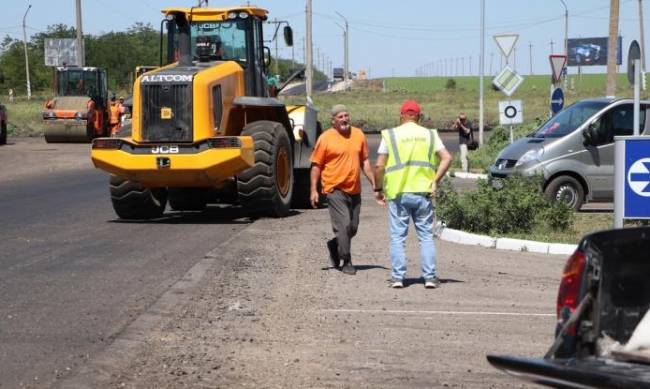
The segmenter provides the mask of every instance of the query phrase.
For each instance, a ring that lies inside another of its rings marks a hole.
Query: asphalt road
[[[0,181],[0,236],[0,387],[49,387],[57,377],[63,377],[101,350],[210,250],[250,223],[245,219],[236,219],[237,211],[213,208],[206,214],[185,216],[170,214],[165,218],[154,222],[126,223],[117,221],[109,201],[107,175],[88,167],[82,169],[30,176],[12,181]],[[38,162],[47,167],[46,155]],[[9,146],[0,151],[7,154]],[[58,146],[47,146],[55,151]]]

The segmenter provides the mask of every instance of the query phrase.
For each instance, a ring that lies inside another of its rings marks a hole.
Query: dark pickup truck
[[[529,358],[500,355],[488,355],[487,359],[492,365],[517,377],[547,386],[565,388],[650,388],[650,353],[635,353],[647,357],[635,358],[646,362],[632,362],[617,352],[620,348],[611,346],[616,344],[625,345],[650,307],[650,227],[638,227],[598,232],[585,236],[567,262],[563,272],[557,300],[557,324],[555,341],[543,358]]]

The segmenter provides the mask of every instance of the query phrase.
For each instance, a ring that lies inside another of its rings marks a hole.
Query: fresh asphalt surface
[[[158,221],[131,223],[117,221],[109,200],[107,175],[90,167],[84,170],[37,176],[0,185],[0,233],[2,238],[0,248],[0,387],[50,386],[55,376],[62,377],[110,343],[116,336],[209,251],[249,224],[248,219],[239,219],[236,210],[212,208],[205,214],[184,216],[171,214]]]

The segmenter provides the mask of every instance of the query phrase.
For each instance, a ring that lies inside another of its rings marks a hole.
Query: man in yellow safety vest
[[[378,151],[375,173],[375,198],[378,203],[385,206],[388,201],[390,228],[390,253],[392,269],[390,286],[394,288],[402,288],[406,270],[405,244],[410,220],[413,219],[420,246],[422,275],[424,279],[426,288],[437,288],[439,284],[436,268],[436,253],[433,236],[434,207],[432,200],[435,195],[437,183],[443,178],[453,158],[440,139],[436,131],[420,126],[421,108],[417,102],[408,99],[401,107],[400,113],[401,125],[395,128],[382,131],[382,138]]]

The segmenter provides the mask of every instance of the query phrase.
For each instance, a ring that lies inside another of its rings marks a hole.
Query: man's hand
[[[319,195],[317,191],[311,191],[310,194],[310,201],[311,205],[314,209],[318,207],[319,199]]]
[[[431,188],[431,192],[430,196],[431,198],[435,198],[436,196],[437,184],[435,180],[432,183]]]
[[[378,204],[382,206],[386,206],[386,199],[384,194],[383,191],[379,191],[374,193],[375,199]]]

